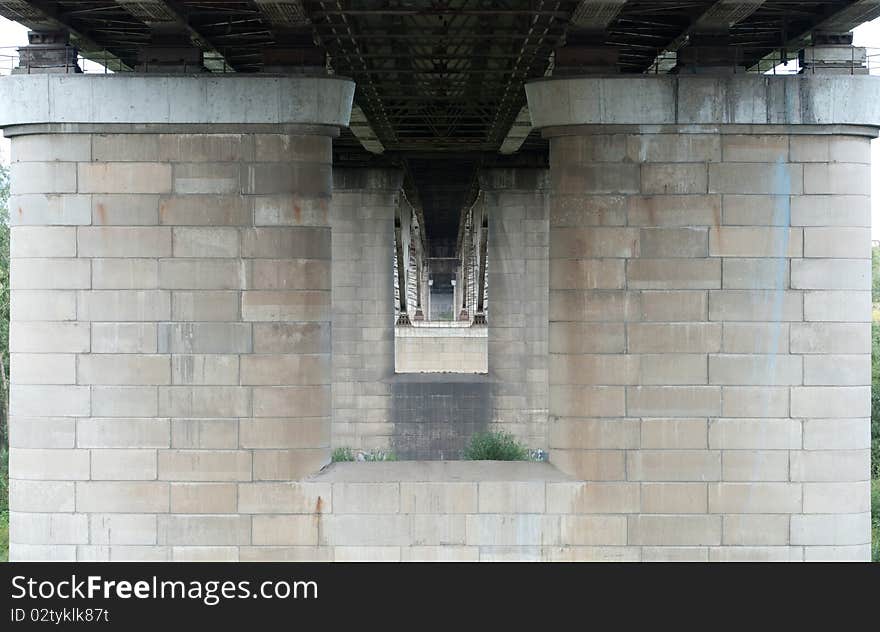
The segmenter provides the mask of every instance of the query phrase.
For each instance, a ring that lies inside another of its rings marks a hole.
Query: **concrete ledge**
[[[313,482],[455,482],[510,481],[553,482],[574,480],[548,463],[535,462],[491,461],[401,461],[397,462],[360,462],[332,463],[307,480]]]
[[[742,74],[721,77],[653,75],[634,76],[551,78],[533,81],[525,85],[533,126],[537,128],[574,125],[688,125],[699,124],[800,125],[851,125],[880,126],[880,77],[864,76],[819,76],[815,75],[773,76],[754,74]]]
[[[175,76],[124,74],[102,75],[12,75],[0,79],[0,127],[45,123],[200,124],[294,124],[348,126],[355,84],[350,79],[332,77],[275,76],[271,75]]]

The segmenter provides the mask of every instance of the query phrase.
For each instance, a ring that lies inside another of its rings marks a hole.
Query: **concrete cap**
[[[266,75],[148,75],[130,73],[65,75],[13,75],[0,78],[0,127],[29,124],[58,123],[103,124],[293,124],[343,126],[349,125],[355,83],[346,78]]]
[[[740,74],[720,77],[665,75],[625,75],[610,77],[576,77],[538,80],[527,83],[525,87],[533,126],[537,128],[576,125],[688,125],[700,124],[853,125],[880,127],[880,77],[839,75],[828,76],[808,75],[779,76],[755,74]]]

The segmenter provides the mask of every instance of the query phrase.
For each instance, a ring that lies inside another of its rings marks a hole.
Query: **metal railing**
[[[740,60],[752,60],[759,54],[765,52],[766,48],[758,50],[745,47],[734,47],[734,54],[731,66],[734,72],[741,72],[788,75],[801,72],[797,51],[784,54],[780,51],[775,51],[762,57],[757,63],[747,67]],[[117,72],[108,68],[118,61],[109,56],[104,60],[85,57],[79,54],[78,63],[83,72],[92,74]],[[864,48],[866,52],[865,64],[871,74],[880,75],[880,47],[853,47],[852,52],[851,66],[854,71],[857,67],[856,62],[856,50]],[[18,46],[0,47],[0,75],[8,75],[19,64]],[[660,51],[652,65],[647,72],[660,74],[669,72],[676,64],[677,58],[676,52]],[[233,72],[227,65],[214,67],[212,63],[212,72]],[[817,70],[815,66],[806,72]]]

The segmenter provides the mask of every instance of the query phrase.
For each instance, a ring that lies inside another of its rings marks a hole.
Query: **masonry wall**
[[[642,560],[768,560],[869,559],[870,274],[869,138],[857,129],[767,126],[617,128],[606,126],[563,129],[551,141],[549,357],[551,463],[584,482],[581,488],[619,499],[611,506],[626,517],[592,542],[639,547]],[[589,507],[574,494],[571,507]]]
[[[394,374],[394,217],[400,198],[401,174],[395,170],[336,168],[334,172],[334,191],[332,200],[333,282],[332,302],[333,312],[333,446],[365,450],[388,449],[392,434],[391,411],[391,387],[388,381]]]
[[[395,369],[397,373],[448,373],[481,374],[487,373],[487,331],[485,327],[453,327],[421,325],[397,327],[395,341]]]
[[[298,133],[221,133],[39,134],[12,138],[11,353],[11,559],[239,559],[239,548],[270,541],[276,524],[253,515],[280,488],[273,481],[291,481],[315,471],[329,460],[331,404],[330,239],[331,139],[311,130]]]
[[[493,409],[491,422],[508,432],[512,432],[532,449],[547,449],[548,385],[548,305],[549,175],[546,169],[493,169],[480,174],[483,202],[489,218],[488,257],[488,285],[491,291],[488,322],[489,373],[493,383]]]

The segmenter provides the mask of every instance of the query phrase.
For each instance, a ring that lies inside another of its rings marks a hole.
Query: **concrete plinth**
[[[534,82],[527,87],[533,119],[551,140],[549,396],[551,463],[582,481],[598,481],[634,498],[618,533],[621,545],[641,548],[641,559],[752,560],[870,559],[869,470],[870,360],[870,142],[880,121],[880,80],[864,77],[744,77],[586,78]]]

